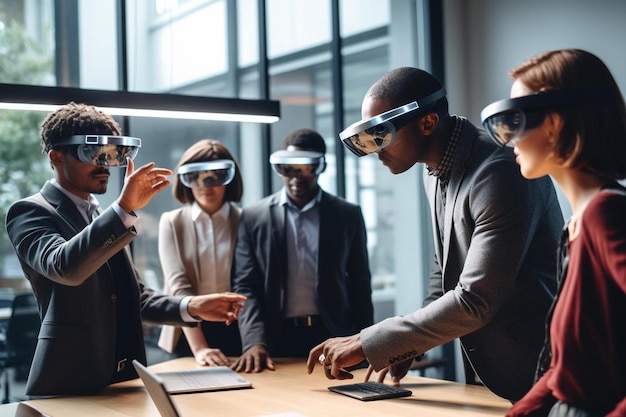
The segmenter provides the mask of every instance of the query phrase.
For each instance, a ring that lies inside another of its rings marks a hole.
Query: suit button
[[[111,300],[114,304],[116,301],[116,294],[112,294],[111,296]]]

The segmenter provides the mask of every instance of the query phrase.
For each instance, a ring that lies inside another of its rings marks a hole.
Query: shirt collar
[[[288,205],[291,207],[298,208],[291,202],[288,197],[287,192],[285,187],[283,187],[279,196],[279,200],[278,204],[282,206]],[[297,209],[300,211],[305,211],[309,209],[321,201],[322,191],[321,187],[319,187],[317,195],[301,209]]]
[[[466,119],[458,116],[452,116],[455,120],[455,125],[443,157],[438,166],[437,169],[434,170],[427,166],[428,174],[437,177],[442,181],[447,182],[449,179],[455,157],[457,145],[463,128],[466,122]]]
[[[217,216],[226,219],[229,217],[230,211],[230,202],[226,201],[224,203],[219,210],[215,212],[212,216],[203,211],[201,207],[200,207],[195,200],[192,204],[192,213],[191,211],[192,220],[195,221],[203,214],[209,217],[213,217]]]
[[[73,201],[73,203],[80,209],[87,212],[90,205],[99,206],[99,203],[96,197],[92,194],[90,194],[87,200],[85,200],[67,190],[59,183],[53,178],[50,182],[60,191]]]

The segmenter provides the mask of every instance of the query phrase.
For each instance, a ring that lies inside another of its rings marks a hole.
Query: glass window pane
[[[331,41],[331,19],[330,0],[267,0],[267,7],[268,55],[270,59],[326,43]]]
[[[205,0],[165,2],[152,3],[153,0],[130,0],[127,7],[128,47],[129,71],[128,75],[129,89],[135,91],[170,91],[226,73],[228,69],[228,60],[226,22],[226,1]],[[221,90],[220,95],[228,95],[228,90]]]
[[[238,0],[237,4],[238,24],[238,59],[240,67],[244,67],[258,63],[259,59],[259,54],[258,11],[258,0]]]
[[[55,86],[54,63],[54,23],[53,0],[42,0],[36,3],[11,0],[0,0],[0,63],[0,82],[4,83]]]
[[[363,32],[380,27],[384,27],[390,24],[390,7],[389,0],[340,0],[341,37],[345,37]]]
[[[47,157],[41,151],[41,145],[38,132],[46,113],[41,112],[0,110],[0,217],[3,226],[0,230],[0,288],[6,288],[21,289],[29,287],[26,281],[8,237],[4,223],[9,206],[17,200],[38,192],[45,182],[52,177],[53,172]]]
[[[377,292],[390,292],[395,288],[395,271],[394,258],[398,255],[394,251],[394,208],[392,198],[393,192],[391,175],[374,155],[357,158],[346,150],[345,162],[346,170],[346,198],[359,203],[362,208],[368,232],[368,245],[372,278],[372,287],[376,297],[382,297]],[[389,70],[388,46],[384,43],[379,46],[368,48],[360,48],[356,44],[344,49],[344,124],[347,126],[361,119],[361,104],[367,90],[381,75]]]
[[[44,182],[52,176],[52,170],[46,156],[42,154],[39,136],[39,127],[46,114],[42,112],[0,110],[0,217],[3,227],[0,228],[0,288],[21,290],[29,288],[13,249],[9,242],[4,223],[9,206],[15,201],[39,191]],[[36,2],[29,2],[10,0],[0,0],[0,77],[0,82],[5,83],[52,86],[56,84],[54,73],[54,37],[53,4],[52,0],[43,0]]]
[[[71,67],[73,60],[78,60],[78,74],[69,74],[62,78],[79,79],[80,85],[73,86],[92,89],[115,90],[120,88],[118,51],[117,40],[120,35],[118,30],[116,2],[96,2],[88,0],[80,0],[78,10],[78,23],[79,37],[75,41],[78,45],[78,56],[68,56],[67,66]],[[64,32],[64,37],[76,37],[71,27],[69,28],[58,28]],[[74,51],[68,46],[67,54],[71,55]]]
[[[284,137],[291,131],[302,128],[309,128],[318,131],[326,140],[327,152],[326,156],[327,168],[319,177],[319,184],[327,192],[336,193],[335,133],[333,123],[332,76],[330,61],[330,1],[282,0],[268,0],[267,5],[268,27],[268,55],[275,56],[297,51],[306,58],[291,59],[283,62],[270,63],[270,98],[281,102],[281,120],[271,126],[272,145],[271,152],[280,149]],[[284,185],[281,177],[273,175],[273,190],[278,190]],[[322,50],[310,48],[324,43],[326,45]]]

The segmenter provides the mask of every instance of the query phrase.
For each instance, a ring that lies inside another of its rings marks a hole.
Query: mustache
[[[108,169],[104,168],[100,168],[91,172],[91,175],[105,175],[110,176],[110,173]]]

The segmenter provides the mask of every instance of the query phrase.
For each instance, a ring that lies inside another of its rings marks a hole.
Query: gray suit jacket
[[[285,207],[279,205],[280,192],[269,196],[252,206],[245,208],[242,213],[231,275],[233,291],[248,297],[244,308],[240,313],[238,322],[242,339],[243,351],[254,345],[263,343],[271,354],[283,324],[287,276],[285,224]],[[360,207],[323,191],[320,203],[320,221],[318,267],[318,310],[323,321],[332,336],[340,336],[352,334],[373,323],[373,308],[371,298],[371,279],[366,242],[366,231]]]
[[[463,130],[456,151],[456,158],[447,190],[444,222],[445,234],[441,240],[435,215],[439,184],[437,178],[425,175],[424,182],[432,214],[436,256],[429,283],[428,294],[422,309],[403,317],[390,318],[361,332],[363,348],[372,365],[377,369],[417,356],[438,345],[460,338],[463,351],[483,383],[495,393],[512,401],[518,400],[530,389],[544,336],[545,318],[556,290],[556,247],[564,222],[553,184],[548,177],[529,181],[522,177],[511,148],[498,149],[486,133],[467,122]]]
[[[30,282],[36,297],[42,323],[25,393],[32,395],[96,394],[110,383],[116,366],[115,350],[116,330],[116,300],[118,296],[114,285],[113,274],[131,279],[130,310],[130,329],[134,329],[134,341],[129,348],[128,367],[132,359],[146,361],[141,320],[160,322],[182,323],[179,311],[180,298],[164,297],[144,286],[132,262],[128,244],[137,235],[126,229],[119,217],[112,208],[106,209],[88,226],[72,201],[52,184],[46,183],[40,192],[13,204],[7,213],[7,231],[26,277]],[[121,257],[114,268],[111,258],[119,252]]]

